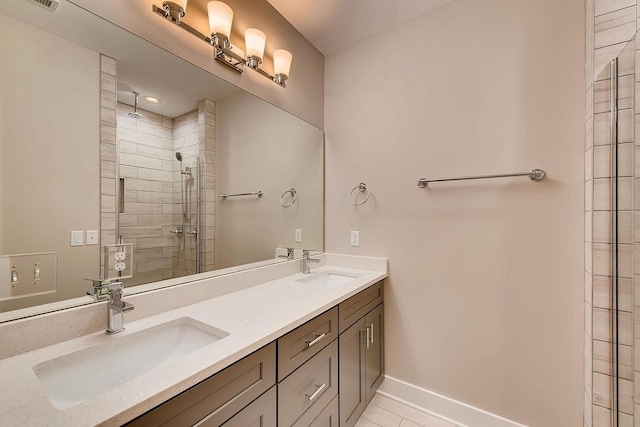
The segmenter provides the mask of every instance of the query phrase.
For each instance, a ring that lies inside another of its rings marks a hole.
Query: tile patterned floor
[[[457,427],[449,422],[427,414],[393,400],[380,395],[376,394],[354,427]]]

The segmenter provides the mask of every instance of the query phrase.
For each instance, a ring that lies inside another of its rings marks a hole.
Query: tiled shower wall
[[[584,426],[611,426],[611,415],[613,383],[612,376],[613,351],[611,343],[612,301],[610,289],[611,223],[611,158],[609,89],[610,85],[609,74],[604,70],[612,58],[619,55],[636,32],[638,14],[636,0],[587,0],[585,4],[586,12],[586,53],[585,202],[585,389]],[[634,105],[630,102],[633,88],[633,66],[635,50],[624,51],[630,58],[620,64],[621,74],[628,74],[620,79],[620,95],[624,100],[620,102],[619,161],[618,205],[619,209],[619,341],[619,426],[634,426],[634,413],[640,414],[640,406],[634,405],[634,384],[638,374],[634,370],[634,342],[634,313],[633,292],[634,249],[633,226],[634,191],[633,166],[634,151],[633,132]]]
[[[136,119],[127,115],[134,110],[130,105],[117,103],[117,125],[119,182],[124,184],[123,200],[117,202],[119,213],[119,234],[125,243],[133,243],[133,278],[127,279],[125,284],[129,286],[172,278],[172,244],[175,239],[171,233],[173,217],[173,175],[176,162],[173,153],[173,123],[172,119],[144,110],[138,110],[144,117]]]

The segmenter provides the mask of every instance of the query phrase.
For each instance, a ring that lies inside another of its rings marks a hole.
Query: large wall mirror
[[[164,286],[285,260],[288,248],[323,250],[323,131],[65,0],[53,13],[24,0],[0,1],[0,66],[2,70],[0,82],[0,320],[8,320],[69,306],[90,303],[91,282],[86,278],[102,278],[111,265],[103,246],[119,243],[129,244],[124,283],[129,293]]]

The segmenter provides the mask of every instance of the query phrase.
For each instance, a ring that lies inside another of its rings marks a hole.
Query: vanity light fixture
[[[182,17],[184,18],[188,0],[176,0],[172,1],[168,0],[164,0],[163,3],[163,9],[165,18],[176,24],[180,24]]]
[[[244,53],[237,47],[231,44],[230,39],[233,17],[233,10],[226,4],[220,1],[210,1],[207,6],[210,36],[206,36],[194,28],[184,23],[181,19],[185,14],[187,0],[164,0],[162,8],[152,5],[152,11],[211,45],[214,50],[214,58],[239,73],[243,73],[245,65],[249,68],[268,78],[282,87],[286,87],[286,80],[288,79],[292,60],[292,54],[286,50],[278,49],[273,52],[274,76],[259,68],[263,61],[266,42],[266,35],[258,29],[250,28],[245,31],[246,58]]]

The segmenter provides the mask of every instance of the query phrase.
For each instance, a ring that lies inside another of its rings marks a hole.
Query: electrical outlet
[[[359,247],[360,245],[360,232],[358,231],[351,231],[350,238],[350,245],[354,247]]]
[[[126,268],[126,264],[123,262],[119,262],[117,263],[116,263],[114,268],[115,268],[116,271],[124,271]]]
[[[84,235],[83,231],[71,231],[71,237],[70,246],[81,246],[85,243],[83,241],[84,239]]]
[[[115,253],[114,257],[116,261],[123,261],[126,259],[126,255],[124,251],[120,251]]]
[[[302,236],[302,229],[295,229],[295,242],[297,242],[299,243],[303,241]]]

